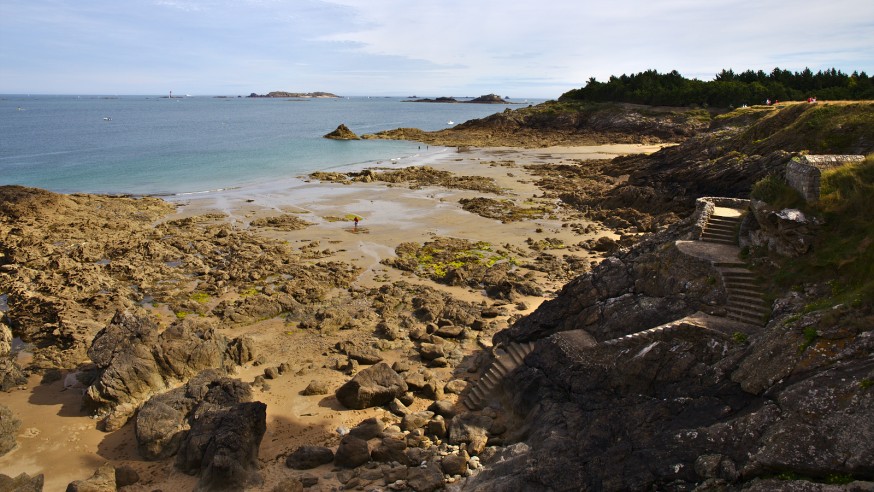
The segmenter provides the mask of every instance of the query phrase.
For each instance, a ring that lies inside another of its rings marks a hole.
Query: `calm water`
[[[343,123],[358,135],[400,127],[414,127],[429,131],[447,127],[449,120],[458,123],[520,106],[461,104],[403,103],[401,98],[353,98],[301,100],[195,97],[176,99],[141,96],[102,97],[88,96],[0,96],[0,184],[19,184],[63,192],[150,194],[178,194],[247,186],[300,175],[318,170],[367,164],[427,154],[426,146],[411,142],[379,141],[333,141],[321,137]]]

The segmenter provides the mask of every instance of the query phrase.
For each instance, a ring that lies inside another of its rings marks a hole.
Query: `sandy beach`
[[[583,215],[543,195],[527,165],[572,163],[592,159],[608,159],[622,154],[655,152],[662,146],[625,144],[584,147],[557,147],[537,149],[494,148],[451,151],[426,165],[461,176],[473,175],[491,178],[505,192],[492,198],[551,208],[552,213],[531,220],[504,222],[464,211],[458,201],[483,196],[482,192],[433,186],[420,187],[380,182],[341,184],[304,178],[287,180],[256,188],[228,190],[212,194],[171,198],[178,211],[162,221],[219,213],[236,229],[249,229],[251,221],[290,213],[313,225],[290,231],[259,227],[258,233],[286,243],[294,248],[321,252],[314,261],[342,261],[360,269],[352,289],[372,288],[400,280],[438,289],[464,301],[503,308],[506,313],[474,338],[460,343],[466,354],[490,345],[492,333],[505,326],[510,316],[528,314],[569,280],[543,272],[533,273],[546,295],[520,297],[511,304],[486,297],[481,290],[440,284],[385,265],[382,261],[395,255],[395,248],[403,242],[424,243],[440,236],[486,242],[513,250],[530,251],[532,242],[549,238],[563,247],[546,251],[557,256],[575,256],[583,266],[599,261],[604,255],[575,246],[588,239],[617,236],[615,232],[593,225],[585,235],[569,224],[590,225]],[[259,456],[264,490],[270,490],[284,478],[301,475],[285,466],[285,456],[302,444],[336,445],[339,441],[338,428],[351,428],[369,416],[391,421],[390,412],[380,407],[363,410],[345,410],[332,394],[349,376],[334,368],[341,357],[331,348],[341,339],[377,343],[386,362],[405,360],[413,351],[408,341],[374,340],[372,328],[329,333],[295,330],[281,317],[221,329],[229,338],[247,334],[255,339],[261,358],[244,366],[234,376],[250,383],[266,369],[286,362],[293,370],[254,389],[254,399],[267,403],[267,426]],[[104,461],[135,468],[141,479],[125,491],[193,490],[198,480],[174,468],[172,460],[149,462],[139,456],[132,422],[109,434],[96,430],[95,421],[80,410],[81,388],[65,388],[64,378],[41,385],[42,375],[31,375],[27,385],[2,396],[2,401],[22,422],[15,449],[0,459],[0,472],[10,476],[44,473],[46,491],[63,490],[72,480],[85,479]],[[338,485],[331,464],[309,471],[322,480],[309,490],[330,490]],[[441,380],[463,379],[467,365],[434,369]],[[313,379],[325,382],[330,391],[325,395],[303,396],[299,394]],[[164,306],[154,306],[155,315],[171,323],[174,314]],[[423,410],[430,401],[418,399],[410,409]],[[21,364],[26,366],[28,354],[19,355]],[[356,226],[350,218],[354,215],[362,217]]]

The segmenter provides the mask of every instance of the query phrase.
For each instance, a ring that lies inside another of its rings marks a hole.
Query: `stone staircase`
[[[742,216],[726,216],[713,214],[709,217],[699,240],[736,246],[738,245],[738,231],[742,220]]]
[[[735,320],[759,326],[763,324],[770,310],[763,300],[763,293],[759,287],[753,273],[745,267],[744,263],[722,262],[714,264],[722,277],[728,299],[726,306],[728,317]]]
[[[691,327],[700,328],[687,322],[686,320],[682,319],[671,322],[652,328],[601,342],[604,345],[620,346],[626,343],[641,341],[641,339],[652,340],[658,336],[682,329],[686,329]]]
[[[512,343],[494,350],[494,359],[490,367],[476,383],[472,386],[463,400],[466,407],[472,411],[483,407],[491,393],[505,376],[522,364],[525,358],[534,348],[535,344],[531,342],[524,343]]]

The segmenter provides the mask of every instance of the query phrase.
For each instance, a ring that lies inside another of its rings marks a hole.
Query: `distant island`
[[[290,98],[288,97],[297,98],[337,98],[340,96],[326,92],[318,92],[300,93],[280,91],[274,91],[267,94],[258,94],[253,92],[247,97],[252,98]]]
[[[487,104],[512,104],[496,94],[489,94],[487,95],[483,95],[468,101],[460,101],[452,97],[440,97],[433,99],[424,98],[420,99],[413,99],[402,101],[405,102],[414,102],[437,103],[464,103]]]

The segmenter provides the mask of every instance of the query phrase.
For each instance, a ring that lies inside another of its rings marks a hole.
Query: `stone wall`
[[[842,166],[848,163],[856,163],[864,161],[865,157],[860,155],[806,155],[790,161],[785,170],[785,181],[800,193],[808,203],[818,201],[820,194],[820,179],[822,171]]]

